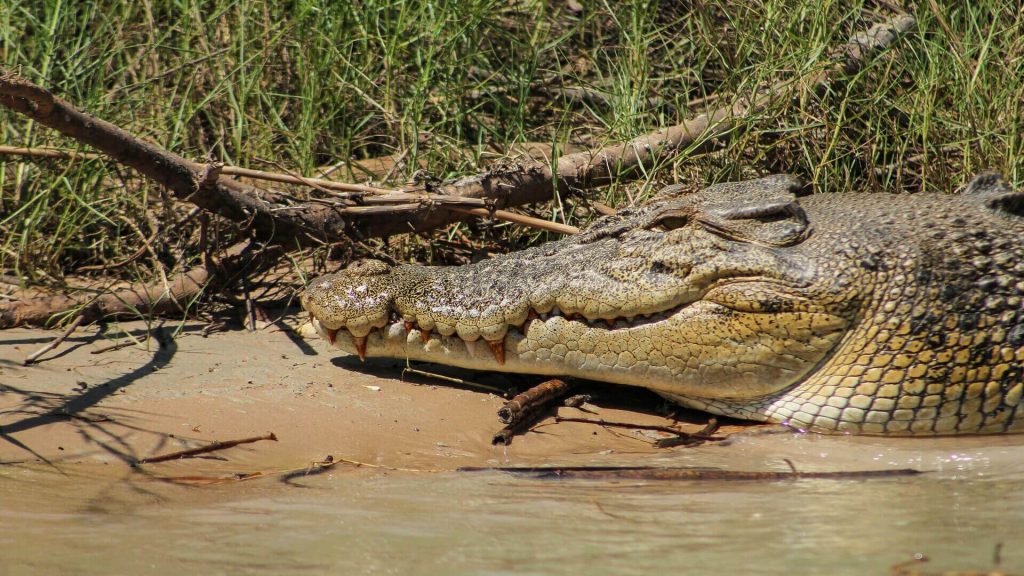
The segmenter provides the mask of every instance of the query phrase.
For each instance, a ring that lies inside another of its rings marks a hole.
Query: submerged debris
[[[468,467],[458,468],[459,472],[501,472],[540,479],[636,480],[666,480],[670,481],[719,480],[770,481],[802,479],[867,479],[912,476],[924,473],[915,469],[901,469],[810,472],[743,471],[702,468],[639,466],[612,467],[600,466],[545,466],[543,467]]]

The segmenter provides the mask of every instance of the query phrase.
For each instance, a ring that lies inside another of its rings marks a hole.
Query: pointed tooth
[[[487,341],[488,344],[498,364],[503,365],[505,362],[505,354],[504,339],[497,341]]]
[[[357,351],[358,356],[360,357],[361,361],[365,361],[366,355],[367,340],[367,336],[353,336],[353,340]]]

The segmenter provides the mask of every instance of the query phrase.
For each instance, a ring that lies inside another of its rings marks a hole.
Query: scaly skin
[[[1010,190],[997,176],[978,176],[963,195],[824,194],[795,199],[800,183],[787,175],[716,185],[690,195],[670,186],[645,206],[600,219],[578,236],[463,267],[391,266],[368,260],[312,282],[301,299],[319,333],[340,349],[357,354],[422,360],[477,369],[578,377],[649,388],[684,405],[728,416],[783,423],[816,431],[900,435],[995,433],[1024,429],[1024,417],[1016,418],[1024,388],[1024,209],[1024,195]]]

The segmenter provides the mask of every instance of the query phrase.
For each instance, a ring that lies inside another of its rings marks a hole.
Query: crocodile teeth
[[[357,351],[358,356],[360,357],[361,361],[365,361],[366,355],[367,340],[367,336],[353,336],[353,340]]]
[[[504,339],[497,341],[487,341],[488,344],[498,364],[503,365],[505,362],[505,356]]]

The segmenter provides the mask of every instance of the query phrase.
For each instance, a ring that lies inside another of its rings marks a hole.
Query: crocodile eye
[[[657,229],[667,231],[681,228],[685,226],[691,221],[693,214],[693,209],[671,209],[660,212],[644,227],[648,229]]]

